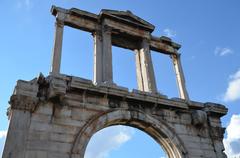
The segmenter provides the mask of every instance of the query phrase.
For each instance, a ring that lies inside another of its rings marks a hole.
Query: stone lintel
[[[53,5],[51,8],[51,11],[52,15],[56,16],[58,12],[67,13],[68,13],[68,10],[60,7],[57,7]]]
[[[105,23],[112,28],[114,34],[125,34],[129,36],[132,36],[138,38],[145,38],[150,39],[150,32],[145,30],[139,29],[141,28],[134,27],[130,25],[127,25],[118,21],[115,21],[111,19],[106,19],[108,18],[104,19]]]
[[[141,44],[141,40],[142,40],[141,38],[137,38],[133,36],[129,36],[128,34],[128,36],[119,34],[115,34],[113,29],[112,38],[112,45],[123,48],[131,50],[139,49]]]
[[[161,53],[168,54],[174,54],[176,49],[177,50],[182,46],[172,41],[167,43],[166,37],[154,37],[149,34],[154,30],[154,26],[151,24],[133,14],[128,11],[120,11],[104,10],[98,15],[85,11],[74,8],[70,9],[64,9],[59,7],[53,6],[51,10],[52,14],[58,18],[58,13],[62,17],[61,19],[64,24],[65,25],[82,30],[93,33],[99,31],[101,31],[101,27],[103,20],[106,20],[108,25],[112,28],[112,43],[113,45],[121,47],[132,50],[137,49],[141,46],[141,38],[147,38],[150,42],[150,49]]]

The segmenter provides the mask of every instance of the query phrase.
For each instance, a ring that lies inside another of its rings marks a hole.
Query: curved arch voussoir
[[[85,150],[88,143],[91,137],[98,131],[109,126],[116,125],[125,125],[135,127],[145,132],[155,139],[163,148],[166,152],[170,158],[184,158],[183,154],[187,152],[181,140],[175,133],[173,129],[164,122],[162,120],[158,120],[151,116],[146,114],[143,112],[135,110],[123,109],[118,109],[113,111],[109,111],[105,113],[100,114],[91,119],[80,131],[74,144],[72,150],[72,154],[79,154],[80,158],[84,157]]]

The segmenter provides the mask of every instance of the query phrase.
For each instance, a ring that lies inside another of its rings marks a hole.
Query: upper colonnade
[[[150,50],[168,55],[171,57],[175,69],[177,82],[181,99],[189,100],[188,94],[186,89],[184,75],[181,64],[180,55],[178,52],[181,46],[173,41],[169,38],[164,36],[160,37],[156,37],[151,34],[154,30],[154,26],[148,22],[138,17],[129,11],[101,10],[100,14],[98,15],[74,8],[70,9],[64,9],[59,7],[53,6],[51,10],[52,14],[56,17],[55,27],[56,26],[51,70],[51,74],[55,75],[60,74],[63,34],[64,26],[67,26],[92,33],[94,40],[94,78],[93,80],[95,84],[104,84],[113,85],[112,58],[112,45],[131,50],[135,52],[136,69],[138,89],[145,92],[157,93],[157,89],[153,67]]]

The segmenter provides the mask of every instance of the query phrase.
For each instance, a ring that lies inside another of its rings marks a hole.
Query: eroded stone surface
[[[18,81],[15,92],[11,98],[11,109],[9,113],[10,120],[10,124],[3,155],[3,158],[28,158],[67,157],[65,158],[76,157],[83,158],[86,146],[91,137],[99,130],[109,126],[119,124],[133,126],[144,131],[155,139],[165,150],[170,158],[199,157],[209,157],[214,158],[224,157],[222,140],[225,129],[221,127],[220,117],[226,114],[227,110],[224,106],[212,103],[204,103],[193,102],[190,104],[179,99],[168,99],[164,96],[157,94],[141,93],[137,91],[131,92],[121,88],[105,86],[96,86],[87,80],[69,76],[55,76],[51,75],[44,79],[48,84],[36,80],[30,81]],[[43,101],[41,94],[48,94]],[[29,103],[34,105],[35,108],[30,108]],[[33,87],[42,87],[40,89]],[[39,96],[35,97],[38,92]]]

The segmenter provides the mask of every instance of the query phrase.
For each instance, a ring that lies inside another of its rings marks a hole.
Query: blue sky
[[[240,149],[235,146],[240,144],[240,134],[234,131],[240,131],[240,110],[239,106],[240,96],[240,47],[239,43],[240,39],[240,16],[240,2],[237,0],[224,0],[220,1],[216,0],[207,1],[207,0],[197,1],[185,0],[181,1],[175,0],[145,0],[137,1],[123,0],[119,1],[111,0],[92,1],[62,0],[51,0],[44,2],[40,0],[0,0],[0,7],[1,22],[0,31],[0,89],[0,152],[3,145],[8,124],[6,113],[9,98],[18,79],[31,80],[41,72],[46,76],[50,69],[51,56],[54,34],[54,18],[49,12],[52,4],[66,8],[74,7],[98,14],[101,9],[131,10],[133,13],[155,25],[154,36],[160,36],[164,35],[170,37],[175,41],[181,44],[182,62],[186,80],[187,88],[191,99],[203,102],[211,101],[226,105],[229,109],[227,116],[223,117],[222,122],[223,126],[228,127],[224,142],[229,156],[235,156],[240,154]],[[65,27],[64,33],[63,50],[63,55],[61,71],[66,74],[92,79],[93,75],[93,40],[90,34]],[[128,89],[136,88],[136,77],[135,70],[134,55],[131,51],[113,47],[114,80],[117,84],[130,88]],[[173,67],[169,57],[152,51],[155,74],[157,81],[158,90],[171,98],[178,96]],[[116,152],[122,153],[123,151],[130,152],[125,146],[131,144],[139,145],[135,139],[141,139],[141,132],[136,130],[129,133],[132,129],[123,132],[128,139],[117,145],[115,149],[106,150],[107,155],[116,158]],[[150,146],[156,143],[146,136],[146,141],[153,142],[148,145]],[[116,127],[116,135],[122,132]],[[153,151],[153,157],[158,154]]]

